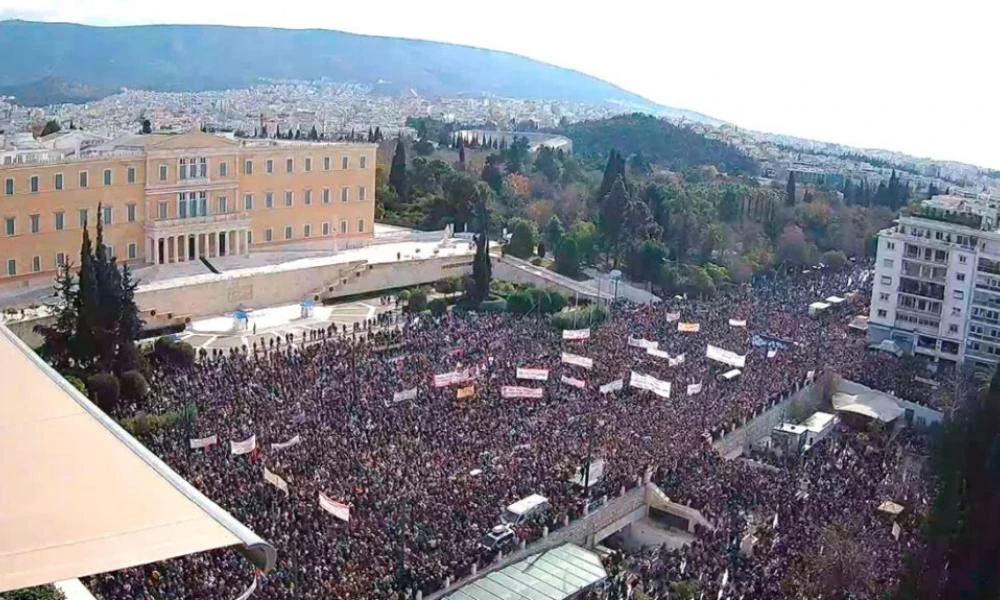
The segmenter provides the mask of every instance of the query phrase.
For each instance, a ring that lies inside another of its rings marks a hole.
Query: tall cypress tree
[[[491,194],[490,188],[480,181],[476,186],[476,200],[475,213],[477,232],[475,239],[476,249],[473,264],[472,284],[468,292],[469,303],[474,308],[487,299],[489,294],[491,275],[491,263],[488,251],[489,244],[488,231],[489,213],[487,205],[487,200]]]
[[[796,199],[796,184],[794,172],[790,170],[786,186],[785,202],[786,206],[794,206]]]
[[[405,202],[407,198],[408,191],[407,186],[406,161],[405,144],[401,135],[398,139],[391,165],[389,176],[389,183],[395,191],[400,201]]]

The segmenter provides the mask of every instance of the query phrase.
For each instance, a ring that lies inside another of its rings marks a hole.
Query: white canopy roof
[[[0,325],[0,376],[4,382],[0,403],[0,505],[0,592],[126,568],[226,546],[237,546],[259,567],[267,571],[275,565],[276,550],[213,503],[122,429],[44,362],[7,328]]]

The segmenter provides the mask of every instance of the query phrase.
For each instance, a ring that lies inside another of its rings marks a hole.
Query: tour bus
[[[509,505],[503,513],[501,519],[503,523],[514,525],[519,525],[542,515],[547,512],[550,506],[549,501],[544,497],[538,494],[533,494]]]
[[[741,369],[732,369],[723,373],[722,373],[717,376],[717,380],[721,382],[730,381],[736,378],[741,375]]]

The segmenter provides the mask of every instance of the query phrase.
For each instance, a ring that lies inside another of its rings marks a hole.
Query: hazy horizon
[[[272,14],[245,10],[253,5],[226,0],[209,3],[177,0],[169,5],[128,3],[123,0],[93,0],[85,4],[59,0],[0,0],[0,18],[72,22],[92,25],[201,24],[330,29],[354,33],[447,42],[510,52],[598,77],[659,104],[699,112],[749,129],[859,147],[896,151],[916,156],[1000,168],[1000,119],[991,106],[998,87],[992,72],[991,24],[999,21],[1000,7],[966,0],[949,3],[947,13],[920,2],[847,0],[825,7],[780,0],[750,4],[720,0],[704,0],[690,4],[634,2],[632,10],[574,12],[574,4],[561,0],[544,3],[509,0],[503,10],[480,15],[458,0],[438,0],[418,4],[391,0],[382,3],[376,20],[362,4],[316,4],[295,0],[285,0],[282,11]]]

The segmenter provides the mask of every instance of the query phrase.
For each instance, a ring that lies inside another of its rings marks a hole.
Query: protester
[[[199,414],[191,427],[157,432],[142,441],[205,494],[278,549],[278,567],[260,579],[254,598],[388,599],[435,591],[492,558],[477,547],[481,536],[496,524],[505,505],[536,492],[548,497],[553,509],[547,521],[517,530],[526,542],[583,514],[588,498],[570,480],[589,454],[606,460],[605,474],[589,495],[616,494],[650,470],[667,494],[701,509],[717,525],[684,552],[622,558],[620,576],[634,577],[650,590],[675,577],[718,578],[728,567],[736,598],[779,598],[793,555],[815,538],[819,523],[795,533],[811,519],[835,517],[875,501],[856,476],[843,488],[845,468],[830,472],[828,461],[848,451],[846,467],[874,478],[889,469],[870,462],[854,442],[833,442],[817,449],[796,469],[780,475],[716,457],[705,436],[740,422],[823,368],[917,401],[937,403],[936,390],[913,384],[892,357],[870,354],[862,337],[847,334],[848,314],[816,320],[805,313],[809,302],[863,287],[861,266],[842,273],[816,274],[760,284],[709,300],[681,299],[650,307],[616,302],[608,322],[592,329],[589,339],[567,342],[544,318],[489,314],[401,319],[387,317],[347,330],[317,330],[295,339],[205,357],[192,370],[157,369],[145,410],[154,413],[196,405]],[[232,551],[215,551],[89,578],[88,587],[100,598],[222,598],[238,596],[253,578],[247,562]],[[776,510],[780,521],[761,554],[768,563],[756,566],[739,563],[731,550],[740,510],[767,521]],[[708,343],[748,358],[741,378],[718,382],[713,375],[729,368],[705,357]],[[672,383],[669,398],[628,387],[631,370]],[[791,513],[799,479],[808,481],[810,496],[829,500]],[[318,493],[351,507],[347,523],[318,506]],[[542,399],[501,397],[503,385],[545,389]],[[470,381],[434,388],[434,374],[468,371]],[[547,382],[516,379],[517,367],[548,369]],[[753,344],[755,333],[785,340],[773,355]],[[255,434],[256,451],[233,456],[228,442],[245,440]],[[628,343],[629,338],[656,341],[670,361]],[[563,351],[594,359],[591,369],[561,362]],[[265,467],[288,483],[288,495],[262,478]],[[600,394],[597,387],[620,378],[626,383],[622,391]],[[218,444],[191,450],[189,441],[215,435]],[[699,323],[698,333],[679,333],[678,322]],[[886,562],[885,582],[899,563],[896,555]],[[585,390],[560,381],[563,376],[585,381]],[[416,388],[414,399],[394,400],[394,394]],[[470,386],[472,395],[458,400],[456,390]],[[702,384],[699,394],[686,395],[690,384]],[[301,443],[273,449],[299,435]],[[686,557],[687,575],[677,573]]]

